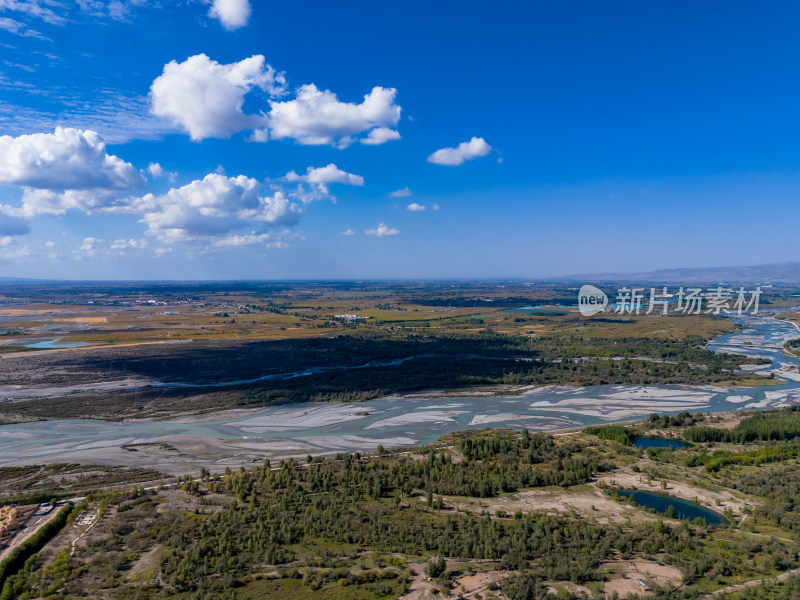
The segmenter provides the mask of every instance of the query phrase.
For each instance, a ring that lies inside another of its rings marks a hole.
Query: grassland
[[[353,328],[352,324],[335,319],[339,314],[358,314],[366,319],[358,324],[359,331],[370,332],[387,330],[453,332],[491,330],[499,333],[528,335],[581,333],[614,337],[676,338],[691,333],[708,338],[734,330],[728,320],[701,315],[661,319],[645,315],[586,319],[573,312],[556,311],[533,315],[510,311],[517,307],[560,299],[568,292],[523,286],[476,284],[459,286],[403,284],[380,284],[356,286],[331,286],[323,284],[268,287],[236,292],[204,287],[184,289],[178,286],[148,290],[108,288],[89,293],[81,288],[56,291],[49,289],[26,289],[0,303],[0,334],[8,339],[51,339],[58,335],[62,341],[106,345],[177,340],[283,339],[325,335]],[[0,352],[12,352],[21,347],[3,343]],[[40,301],[51,297],[50,303]]]

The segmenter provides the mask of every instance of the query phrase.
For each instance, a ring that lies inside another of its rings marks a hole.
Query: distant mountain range
[[[685,268],[665,269],[648,272],[634,273],[600,273],[571,275],[560,279],[580,281],[638,281],[672,283],[800,283],[800,262],[788,262],[782,263],[751,266],[740,266],[697,268]]]
[[[43,280],[39,280],[26,278],[4,277],[0,277],[0,283],[27,283],[32,282],[41,281]]]
[[[609,281],[621,282],[686,283],[785,283],[800,284],[800,261],[750,266],[736,266],[697,268],[684,268],[664,269],[647,272],[584,273],[546,279],[548,281],[595,282]],[[0,277],[0,285],[49,284],[129,284],[193,284],[272,283],[278,280],[228,281],[224,280],[172,281],[163,280],[101,281],[57,280],[10,277]]]

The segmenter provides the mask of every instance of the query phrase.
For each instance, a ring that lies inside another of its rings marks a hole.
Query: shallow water
[[[55,340],[47,340],[35,343],[27,344],[23,347],[34,349],[64,349],[82,347],[89,345],[89,344],[77,342],[62,342]]]
[[[389,447],[426,444],[451,431],[492,427],[510,427],[544,431],[600,423],[636,419],[653,413],[710,412],[785,406],[800,403],[800,380],[766,388],[716,388],[712,386],[641,386],[607,385],[586,387],[550,386],[536,388],[518,395],[495,396],[391,397],[358,404],[306,403],[209,415],[200,423],[187,418],[156,422],[148,421],[117,423],[85,419],[25,423],[0,426],[0,465],[63,462],[152,466],[178,472],[188,465],[216,466],[261,460],[265,457],[301,456],[341,451],[372,450],[379,444]],[[748,330],[720,337],[709,348],[768,357],[772,364],[752,368],[754,372],[776,371],[800,364],[800,360],[779,353],[784,340],[799,336],[793,325],[766,317],[739,317]],[[177,450],[170,452],[155,449],[125,450],[123,444],[169,443]]]

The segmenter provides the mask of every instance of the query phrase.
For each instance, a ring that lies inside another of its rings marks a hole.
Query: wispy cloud
[[[90,102],[76,102],[74,98],[69,99],[67,90],[54,91],[48,95],[46,89],[42,95],[47,95],[51,103],[61,104],[61,109],[54,111],[46,111],[18,105],[0,100],[0,128],[5,134],[14,135],[54,130],[57,125],[92,130],[100,133],[107,142],[114,144],[124,143],[133,139],[156,140],[169,133],[175,133],[177,129],[164,120],[149,114],[149,103],[146,97],[127,97],[121,92],[110,92],[98,95]],[[76,91],[79,96],[85,95],[85,91]]]
[[[22,22],[8,17],[0,17],[0,28],[10,33],[23,37],[37,38],[46,41],[53,41],[38,31],[31,28]]]
[[[407,187],[393,191],[389,195],[393,198],[410,197],[412,194],[411,190]]]

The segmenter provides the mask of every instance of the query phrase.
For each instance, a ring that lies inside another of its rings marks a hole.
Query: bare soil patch
[[[456,579],[454,591],[461,596],[468,599],[476,598],[480,594],[487,591],[490,584],[498,582],[509,577],[512,573],[508,571],[496,570],[498,571],[489,571],[466,576]]]
[[[654,585],[679,587],[682,582],[682,572],[674,567],[649,561],[637,560],[633,561],[610,561],[602,563],[609,574],[609,579],[604,584],[603,593],[605,598],[611,597],[615,592],[621,597],[625,597],[629,594],[642,597],[654,595],[651,590]]]
[[[616,502],[594,485],[586,485],[565,490],[560,488],[555,490],[530,490],[501,496],[496,498],[481,499],[443,496],[444,503],[463,511],[479,514],[484,511],[494,515],[503,510],[510,518],[518,509],[523,512],[540,511],[563,514],[576,512],[585,518],[599,523],[624,522],[628,520],[644,520],[652,518],[636,508]]]

